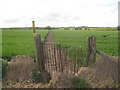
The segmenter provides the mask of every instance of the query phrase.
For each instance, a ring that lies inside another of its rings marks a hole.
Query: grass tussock
[[[28,82],[32,81],[32,70],[34,70],[38,68],[36,66],[38,65],[35,64],[33,59],[29,56],[15,56],[17,57],[13,57],[8,68],[7,74],[5,78],[5,80],[9,80],[15,82],[25,82],[30,81]]]

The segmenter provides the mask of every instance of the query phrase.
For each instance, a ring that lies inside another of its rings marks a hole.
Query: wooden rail
[[[101,51],[96,49],[96,53],[98,53],[100,55],[104,55],[106,54]]]

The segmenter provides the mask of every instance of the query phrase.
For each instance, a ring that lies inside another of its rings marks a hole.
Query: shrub
[[[76,77],[72,79],[73,88],[91,88],[91,86],[87,84],[87,83],[84,79]]]
[[[4,78],[8,68],[8,64],[7,60],[0,59],[0,67],[2,67],[2,70],[0,72],[2,72],[2,76],[0,76]]]
[[[32,78],[36,84],[37,83],[38,83],[42,81],[41,74],[41,73],[36,70],[32,70]]]

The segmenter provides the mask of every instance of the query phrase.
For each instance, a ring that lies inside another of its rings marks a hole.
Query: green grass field
[[[6,30],[2,30],[2,56],[5,58],[10,58],[11,56],[18,55],[29,55],[34,56],[34,44],[32,30],[22,30],[16,29],[18,30],[12,30],[8,29]],[[37,33],[40,34],[40,35],[43,41],[44,39],[44,38],[48,32],[47,30],[37,30],[36,34]]]
[[[118,56],[118,31],[101,31],[97,30],[99,31],[95,30],[97,31],[93,30],[95,31],[91,30],[70,30],[72,31],[67,30],[61,31],[63,30],[55,31],[56,30],[52,31],[54,34],[54,42],[62,44],[62,47],[67,48],[73,47],[76,48],[80,48],[78,47],[82,46],[84,55],[86,51],[86,38],[90,36],[95,36],[97,40],[97,49],[98,49],[104,52],[109,55],[114,56]]]
[[[116,56],[118,56],[118,31],[110,31],[88,30],[69,30],[51,30],[53,33],[54,41],[55,43],[59,43],[63,46],[61,47],[68,48],[72,47],[75,48],[79,48],[81,45],[83,49],[83,53],[86,54],[86,37],[90,36],[94,36],[97,37],[97,49],[98,49],[104,52],[109,55]],[[33,39],[32,30],[12,30],[8,29],[6,30],[2,30],[2,56],[5,58],[10,58],[11,56],[20,55],[30,55],[34,56],[34,43]],[[43,41],[44,39],[44,38],[48,32],[48,30],[37,30],[37,33],[41,35],[42,39]]]

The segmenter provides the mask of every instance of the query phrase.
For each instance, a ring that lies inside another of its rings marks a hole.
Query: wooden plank
[[[57,71],[60,72],[60,68],[59,59],[59,51],[58,44],[56,44],[56,55],[57,67]]]
[[[63,54],[62,49],[60,44],[60,57],[61,55],[60,59],[61,67],[61,71],[63,74]]]
[[[79,53],[79,48],[76,52],[76,73],[78,73],[78,59],[79,55],[78,57]],[[80,56],[80,58],[81,58],[81,57]]]
[[[72,64],[74,64],[73,67],[73,75],[75,75],[76,71],[76,64],[77,56],[77,52],[76,54],[77,49],[73,49],[75,50],[75,62]]]
[[[51,62],[51,58],[50,47],[50,43],[47,43],[48,47],[48,51],[49,63],[49,69],[52,74],[52,69]]]
[[[63,58],[62,63],[63,61],[62,65],[63,63],[63,73],[67,72],[66,71],[66,56],[65,49],[63,47],[62,50],[63,56],[62,54]]]
[[[64,66],[65,64],[64,68],[65,66],[65,73],[67,73],[67,67],[68,69],[67,64],[67,51],[68,50],[64,49],[65,57],[64,64],[65,62]]]
[[[68,49],[66,47],[65,51],[66,49],[66,73],[69,73],[69,68],[68,57]]]
[[[54,54],[55,62],[55,71],[57,71],[57,66],[56,55],[56,49],[55,44],[53,44],[54,48],[53,46],[54,50]]]
[[[50,72],[50,62],[49,51],[48,44],[50,43],[46,43],[46,49],[47,53],[46,51],[47,55],[47,62],[48,68],[48,72]]]
[[[55,58],[56,58],[54,54],[54,43],[52,43],[52,48],[51,46],[52,49],[52,53],[53,61],[53,65],[54,73],[56,71],[55,62]]]
[[[48,70],[47,59],[47,55],[46,51],[47,53],[46,48],[46,44],[43,42],[44,54],[45,66],[45,70]]]
[[[71,67],[70,69],[71,65],[70,67],[69,55],[69,47],[67,50],[67,59],[68,69],[68,73],[71,74]]]
[[[58,56],[59,60],[59,72],[61,72],[62,71],[61,66],[61,55],[60,44],[58,44],[58,45],[59,57]]]
[[[44,50],[43,52],[44,48],[43,45],[44,45],[41,41],[40,43],[40,48],[41,60],[42,65],[43,63],[42,68],[44,72],[45,70],[45,61],[44,54]]]

